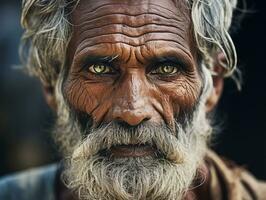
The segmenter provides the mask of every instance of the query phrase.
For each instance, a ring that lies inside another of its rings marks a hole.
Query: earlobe
[[[206,113],[211,112],[218,103],[219,100],[222,94],[224,85],[224,79],[223,75],[224,69],[223,65],[225,64],[225,58],[223,53],[219,53],[216,58],[214,64],[213,70],[215,74],[215,75],[212,76],[213,82],[213,90],[210,95],[206,102]]]
[[[54,87],[46,85],[43,85],[43,91],[45,99],[50,108],[54,111],[56,111],[57,107],[56,100],[55,101]]]

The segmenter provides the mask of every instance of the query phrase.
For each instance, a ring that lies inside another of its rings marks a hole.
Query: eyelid
[[[190,71],[191,69],[191,68],[190,64],[186,62],[187,61],[183,59],[175,56],[163,56],[161,57],[156,57],[153,59],[152,59],[151,63],[147,69],[148,69],[148,72],[150,72],[156,69],[157,69],[162,66],[169,65],[177,67],[180,71]]]
[[[112,75],[119,73],[119,71],[114,67],[113,67],[111,63],[105,63],[101,62],[99,63],[95,63],[87,64],[89,65],[84,67],[85,71],[91,73],[91,74],[99,76]],[[94,67],[92,66],[96,66],[99,65],[104,65],[107,69],[108,67],[108,72],[96,73],[90,70],[89,68]]]
[[[176,63],[170,62],[166,62],[164,63],[158,63],[150,67],[149,73],[153,73],[154,71],[158,70],[162,67],[169,66],[171,66],[177,69],[177,72],[183,69],[180,68],[184,68],[183,67]],[[171,75],[170,73],[169,75]]]

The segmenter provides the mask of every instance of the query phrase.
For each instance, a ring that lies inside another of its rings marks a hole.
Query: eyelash
[[[180,71],[184,70],[181,64],[174,63],[170,62],[162,62],[164,63],[160,63],[150,67],[149,70],[148,74],[149,72],[149,74],[153,74],[152,72],[159,69],[159,68],[169,66],[173,67],[178,70],[177,71],[177,72],[172,74],[168,74],[169,76],[174,75],[177,73],[182,72]],[[155,72],[154,74],[156,74]],[[159,72],[158,74],[160,74]]]

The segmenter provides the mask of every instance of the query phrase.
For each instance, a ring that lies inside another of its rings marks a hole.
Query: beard
[[[174,131],[164,124],[144,123],[136,127],[127,127],[114,122],[102,125],[97,128],[92,128],[91,119],[81,119],[80,115],[72,115],[67,105],[62,103],[59,110],[57,124],[54,131],[54,137],[65,157],[64,165],[64,170],[61,177],[66,186],[75,193],[77,194],[79,199],[86,200],[164,200],[181,200],[189,190],[193,181],[201,175],[197,173],[207,149],[207,143],[210,137],[212,130],[209,120],[206,118],[205,107],[206,96],[208,96],[208,92],[204,91],[194,109],[182,116],[182,120],[176,118]],[[123,145],[135,145],[149,147],[154,150],[152,154],[139,157],[117,157],[112,155],[112,149]],[[64,102],[62,97],[61,102]]]
[[[198,168],[206,151],[206,144],[211,132],[211,128],[208,121],[205,116],[205,112],[203,108],[199,106],[194,112],[191,119],[184,119],[182,125],[176,121],[174,131],[165,125],[146,124],[133,128],[124,127],[116,123],[110,123],[94,129],[87,125],[85,134],[77,119],[66,122],[58,121],[55,133],[55,140],[60,144],[65,156],[65,169],[62,174],[62,178],[68,188],[77,193],[80,199],[89,200],[113,200],[117,199],[122,200],[140,200],[144,199],[151,200],[158,199],[177,200],[181,199],[190,188],[190,186],[196,176]],[[155,150],[151,155],[139,157],[116,157],[112,156],[111,149],[116,146],[133,144],[148,146]]]

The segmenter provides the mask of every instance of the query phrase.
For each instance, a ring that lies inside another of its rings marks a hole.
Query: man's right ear
[[[215,61],[213,64],[213,73],[214,71],[216,75],[212,76],[213,82],[213,89],[205,104],[206,108],[206,112],[208,112],[212,111],[217,104],[222,94],[224,85],[224,79],[223,75],[224,71],[223,65],[226,61],[226,59],[223,53],[218,53],[216,56]]]
[[[55,88],[49,85],[43,85],[43,91],[45,99],[50,108],[51,108],[55,113],[57,109],[57,105],[55,97]]]

